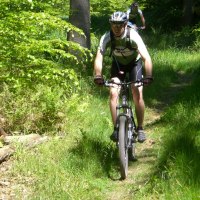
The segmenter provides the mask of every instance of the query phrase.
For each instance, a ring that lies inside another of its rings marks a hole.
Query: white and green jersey
[[[128,18],[130,22],[135,23],[137,22],[135,22],[137,17],[138,16],[143,16],[142,10],[139,9],[135,10],[136,9],[132,10],[130,7],[127,11],[127,18]]]
[[[112,54],[115,58],[120,64],[125,65],[129,64],[130,62],[139,60],[140,56],[139,52],[145,51],[146,52],[147,50],[145,45],[142,39],[138,33],[133,29],[130,29],[130,43],[132,48],[130,50],[127,46],[127,28],[126,28],[124,33],[122,36],[118,37],[114,37],[115,47],[115,49],[113,49]],[[110,32],[107,32],[101,37],[99,46],[98,48],[103,55],[105,54],[107,47],[111,47],[111,39]]]

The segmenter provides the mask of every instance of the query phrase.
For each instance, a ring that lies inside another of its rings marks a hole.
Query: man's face
[[[113,32],[113,33],[116,37],[120,37],[124,32],[125,31],[126,23],[116,22],[112,22],[111,24],[111,28]]]
[[[134,12],[136,12],[138,9],[138,7],[136,6],[134,6],[130,9]]]

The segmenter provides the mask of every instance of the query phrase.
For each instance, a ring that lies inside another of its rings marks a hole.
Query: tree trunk
[[[183,0],[183,25],[190,25],[192,24],[193,16],[192,10],[193,0]]]
[[[70,23],[79,28],[82,29],[85,35],[86,36],[82,36],[77,33],[73,31],[68,34],[68,40],[73,41],[78,43],[82,46],[87,48],[90,49],[90,1],[88,0],[70,0],[70,14],[69,19]]]

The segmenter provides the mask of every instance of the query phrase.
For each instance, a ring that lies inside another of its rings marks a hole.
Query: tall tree
[[[193,14],[192,10],[193,4],[193,0],[183,0],[183,19],[182,17],[183,21],[183,25],[191,25],[193,18]]]
[[[70,0],[70,13],[69,17],[70,23],[79,28],[82,29],[85,35],[86,36],[81,36],[81,35],[73,31],[68,34],[68,40],[73,41],[78,43],[82,46],[87,48],[90,49],[90,0]]]

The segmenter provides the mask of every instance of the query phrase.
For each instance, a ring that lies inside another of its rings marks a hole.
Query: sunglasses
[[[111,24],[110,22],[111,26],[119,27],[123,27],[125,24],[126,23],[118,22],[111,22]]]

